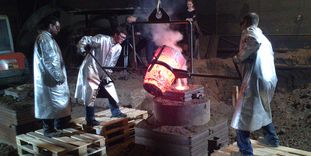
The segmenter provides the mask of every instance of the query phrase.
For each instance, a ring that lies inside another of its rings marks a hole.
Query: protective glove
[[[61,81],[57,81],[57,85],[62,85],[64,82],[64,80],[59,80]]]
[[[60,85],[64,83],[65,81],[65,77],[63,76],[61,76],[60,80],[57,81],[57,85]]]
[[[85,56],[92,50],[92,47],[88,44],[83,48],[85,49],[80,51],[82,51],[82,55]]]
[[[108,83],[113,82],[108,76],[102,79],[102,80],[105,85],[110,84]]]
[[[232,58],[234,63],[238,64],[240,62],[236,54],[233,58]]]

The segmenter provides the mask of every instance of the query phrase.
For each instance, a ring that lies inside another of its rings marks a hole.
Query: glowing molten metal
[[[171,70],[171,68],[177,69],[181,69],[186,70],[187,68],[186,64],[186,60],[180,51],[177,51],[177,50],[167,46],[165,46],[157,49],[154,55],[153,59],[154,63],[150,64],[145,75],[144,82],[144,88],[150,93],[156,96],[162,95],[167,89],[171,87],[174,82],[176,78],[174,74]],[[187,89],[187,84],[182,84],[181,81],[178,85],[178,82],[175,87],[176,89],[181,90]],[[155,63],[155,60],[158,55],[158,59]],[[161,53],[160,55],[158,54]],[[182,81],[185,82],[187,81]]]
[[[181,90],[185,90],[189,89],[189,86],[188,86],[186,81],[183,79],[177,79],[176,84],[174,87],[176,88],[174,89]]]

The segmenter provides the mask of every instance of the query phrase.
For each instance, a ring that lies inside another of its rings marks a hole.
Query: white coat
[[[111,81],[109,78],[101,68],[101,67],[114,67],[116,64],[121,52],[122,48],[120,44],[115,43],[112,37],[100,34],[94,36],[84,36],[79,42],[77,46],[78,52],[82,53],[86,52],[85,47],[88,45],[92,47],[92,50],[90,51],[99,63],[100,63],[100,67],[90,55],[86,56],[80,67],[78,75],[75,93],[75,98],[82,100],[84,104],[90,106],[94,106],[94,104],[101,81]],[[112,97],[118,104],[119,100],[115,88],[114,84],[111,82],[104,87]],[[105,69],[109,74],[113,71]]]
[[[271,112],[270,103],[274,94],[275,89],[277,82],[277,78],[275,70],[274,59],[274,53],[270,42],[263,34],[261,30],[258,27],[252,26],[245,29],[242,33],[240,43],[239,53],[237,55],[238,60],[241,64],[242,70],[242,75],[243,79],[231,125],[235,129],[247,131],[254,131],[260,129],[260,128],[269,124],[272,122],[272,117]]]
[[[71,115],[71,108],[69,102],[70,96],[65,66],[63,60],[60,49],[50,33],[46,31],[42,31],[37,37],[34,46],[33,68],[34,74],[34,99],[35,113],[35,117],[39,119],[54,119],[63,117]],[[61,84],[56,84],[59,82],[64,82]]]

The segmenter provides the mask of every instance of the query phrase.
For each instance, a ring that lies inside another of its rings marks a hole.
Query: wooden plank
[[[22,142],[24,142],[33,145],[31,146],[35,146],[46,149],[55,154],[57,154],[65,151],[67,149],[48,143],[50,142],[41,141],[43,140],[38,140],[32,137],[28,136],[24,134],[16,136],[17,141],[19,146],[22,148],[23,148],[23,144]],[[39,151],[37,150],[32,151],[35,152],[32,154],[39,154]],[[35,149],[34,147],[33,149]]]
[[[30,132],[20,137],[27,137],[27,141],[20,140],[18,136],[17,139],[19,148],[18,151],[20,155],[24,155],[26,152],[31,153],[35,155],[42,154],[39,149],[42,148],[48,150],[47,152],[53,153],[52,155],[58,156],[63,155],[80,155],[87,156],[93,154],[98,154],[103,156],[106,155],[105,138],[102,136],[94,135],[96,134],[85,133],[72,128],[67,128],[69,129],[64,129],[64,137],[55,137],[51,138],[43,136],[43,130],[41,129],[34,132]],[[44,148],[39,146],[33,145],[37,142],[45,142],[45,145],[51,148],[44,147]],[[50,149],[55,146],[64,150],[64,151],[58,153]]]
[[[94,139],[98,141],[99,140],[105,140],[105,137],[102,136],[89,133],[83,133],[85,134],[81,134],[81,135],[94,138]]]
[[[123,127],[119,127],[107,130],[103,128],[101,134],[105,136],[106,137],[110,135],[111,134],[118,132],[123,133],[121,134],[125,133],[126,130],[128,130],[128,126],[121,126]]]
[[[30,132],[26,134],[32,137],[36,138],[42,141],[49,142],[51,144],[62,147],[69,151],[73,151],[73,150],[77,149],[77,146],[75,146],[68,144],[65,143],[57,140],[54,139],[56,138],[50,138],[39,134],[34,132]]]
[[[76,129],[72,128],[67,128],[62,130],[65,132],[70,133],[80,132]]]
[[[214,152],[210,155],[213,156],[231,156],[231,153],[219,150],[218,150]]]
[[[125,124],[126,125],[128,120],[125,118],[117,118],[119,119],[115,119],[107,122],[101,122],[100,125],[105,127],[106,128],[119,125],[124,125]]]
[[[98,153],[99,153],[100,156],[107,156],[106,149],[106,147],[104,146],[102,147],[98,147],[88,148],[88,155],[92,155]]]
[[[128,116],[127,117],[127,118],[132,119],[141,118],[146,119],[148,116],[148,112],[144,110],[139,110],[131,108],[120,107],[120,111]],[[105,111],[97,112],[96,115],[96,119],[102,117],[111,117],[111,111],[109,110],[103,110]]]
[[[283,146],[275,147],[270,147],[263,144],[255,140],[251,140],[253,148],[254,155],[257,156],[299,156],[311,156],[311,152],[301,150],[287,147]],[[237,153],[239,150],[239,148],[237,146],[236,141],[235,143],[216,151],[211,155],[214,156],[225,156],[229,154]]]
[[[75,135],[71,136],[72,138],[85,142],[89,143],[93,143],[93,140],[85,137],[83,136],[78,135]]]
[[[266,147],[268,148],[272,148],[273,150],[277,150],[285,152],[292,154],[307,156],[311,156],[311,152],[306,151],[292,148],[283,146],[280,146],[276,147]],[[266,145],[262,144],[256,140],[251,140],[252,144],[260,146],[264,146]]]
[[[91,144],[89,143],[88,143],[78,140],[68,137],[58,137],[53,139],[66,143],[77,146],[86,146]]]

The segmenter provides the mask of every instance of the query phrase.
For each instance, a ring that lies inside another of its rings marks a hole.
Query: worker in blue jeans
[[[105,96],[109,99],[109,104],[111,111],[113,117],[126,117],[126,115],[120,111],[118,106],[119,100],[114,84],[109,75],[113,72],[111,69],[104,69],[104,67],[115,67],[115,66],[120,55],[122,49],[121,44],[126,38],[127,33],[125,27],[117,27],[113,32],[113,36],[102,35],[104,34],[98,34],[94,36],[83,36],[80,40],[77,45],[78,52],[85,55],[85,57],[80,67],[77,80],[75,92],[75,98],[82,101],[85,106],[86,112],[86,119],[87,125],[92,126],[99,125],[99,122],[95,120],[95,100],[98,94],[105,93],[109,95]]]
[[[259,18],[256,13],[250,13],[243,17],[240,24],[242,31],[239,50],[238,54],[233,57],[233,61],[241,67],[243,81],[240,88],[239,95],[237,98],[235,109],[231,125],[236,130],[237,136],[237,142],[241,155],[250,156],[254,154],[250,140],[250,132],[261,129],[262,127],[264,134],[264,138],[261,142],[267,145],[275,147],[279,146],[279,140],[272,122],[272,117],[270,104],[273,97],[277,81],[274,62],[274,53],[270,42],[263,34],[260,28],[258,28]]]

